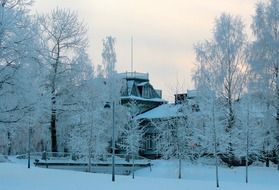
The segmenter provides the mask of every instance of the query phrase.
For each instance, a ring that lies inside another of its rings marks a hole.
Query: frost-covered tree
[[[111,75],[115,74],[116,70],[116,61],[117,63],[115,48],[115,43],[116,39],[111,36],[107,36],[103,41],[103,50],[102,55],[103,61],[102,65],[103,65],[104,76],[109,78]]]
[[[182,178],[181,173],[182,168],[181,161],[186,159],[193,161],[195,158],[195,144],[193,140],[193,124],[188,120],[188,116],[183,110],[185,115],[181,115],[178,112],[176,117],[164,118],[152,121],[153,125],[156,127],[157,135],[157,140],[156,145],[157,151],[164,157],[162,158],[168,159],[173,158],[178,160],[178,178]]]
[[[114,108],[115,122],[115,139],[119,138],[121,127],[127,123],[127,113],[125,108],[121,103],[121,90],[123,83],[123,81],[118,75],[115,67],[117,62],[115,48],[115,38],[108,36],[103,40],[102,63],[98,70],[101,73],[98,73],[99,79],[103,78],[105,84],[105,88],[103,94],[105,99],[109,104],[111,109],[106,116],[106,120],[110,122],[106,124],[110,130],[112,126],[113,110],[113,102],[115,106]]]
[[[139,108],[136,101],[132,101],[127,106],[126,104],[127,108],[122,110],[127,112],[127,123],[124,125],[120,126],[120,136],[119,147],[123,150],[124,150],[128,158],[129,161],[131,156],[132,160],[133,166],[132,171],[132,175],[134,179],[134,162],[135,158],[139,153],[139,152],[142,148],[142,141],[144,133],[144,129],[140,125],[140,121],[136,119],[136,117],[140,112]]]
[[[256,6],[256,12],[253,18],[252,28],[255,39],[252,44],[250,64],[253,71],[255,75],[256,81],[254,88],[257,92],[261,94],[268,108],[275,109],[273,120],[277,122],[274,126],[268,125],[268,128],[273,128],[272,133],[274,133],[277,142],[273,146],[275,152],[270,155],[275,154],[277,155],[278,168],[279,170],[279,152],[278,154],[279,146],[279,10],[279,0],[270,0],[265,3],[258,3]]]
[[[4,1],[0,7],[0,47],[1,51],[0,56],[0,84],[1,100],[6,100],[2,103],[6,105],[4,105],[0,112],[0,122],[4,123],[15,122],[20,119],[19,115],[14,113],[17,111],[23,113],[20,111],[24,106],[17,105],[17,101],[12,97],[17,98],[16,96],[10,97],[10,101],[4,97],[11,96],[16,88],[14,87],[17,85],[16,76],[20,67],[26,63],[27,58],[27,54],[30,53],[29,39],[31,44],[34,33],[31,31],[34,29],[30,19],[29,19],[25,10],[18,10],[7,7],[6,1]],[[7,105],[10,103],[14,105]]]
[[[217,101],[223,105],[222,108],[224,119],[223,119],[224,132],[222,145],[224,146],[223,155],[229,164],[233,164],[236,155],[234,152],[237,148],[238,131],[240,127],[237,122],[236,113],[234,106],[234,102],[240,99],[240,97],[243,92],[245,87],[248,67],[246,63],[247,57],[247,47],[246,36],[244,32],[244,25],[240,18],[226,14],[222,14],[216,21],[216,24],[213,33],[213,39],[195,45],[197,65],[197,69],[194,76],[196,84],[196,88],[199,89],[205,88],[215,96]]]
[[[83,93],[87,92],[87,96],[90,90],[89,83],[87,86],[87,81],[92,79],[93,75],[93,66],[91,61],[89,58],[85,49],[81,49],[77,51],[77,56],[73,57],[72,62],[67,71],[63,72],[65,73],[59,77],[63,77],[63,85],[63,89],[60,90],[60,95],[58,103],[60,106],[59,113],[57,117],[59,128],[57,128],[58,144],[59,149],[63,151],[69,151],[69,145],[70,135],[72,131],[72,127],[76,124],[74,119],[80,114],[84,113],[80,106],[79,106],[81,102],[85,101]]]
[[[108,112],[105,108],[106,101],[103,95],[103,91],[106,87],[103,82],[97,79],[92,78],[83,82],[79,89],[82,90],[75,94],[79,100],[76,106],[76,111],[72,116],[72,122],[71,120],[72,127],[69,144],[71,151],[84,155],[88,155],[89,161],[89,171],[91,171],[91,157],[95,160],[101,157],[107,153],[107,148],[108,148],[111,135],[111,122],[107,119]]]
[[[195,119],[202,120],[200,125],[195,125],[195,132],[196,130],[195,137],[196,143],[201,154],[201,156],[208,157],[214,157],[215,161],[215,165],[216,187],[219,187],[219,161],[220,147],[222,146],[222,142],[220,140],[222,136],[223,132],[223,124],[222,126],[223,118],[223,113],[219,110],[222,110],[222,105],[216,98],[215,93],[210,90],[213,86],[214,88],[214,83],[208,83],[206,87],[199,89],[197,97],[199,100],[199,106],[200,110],[199,114],[194,116]],[[207,82],[210,82],[209,77]]]
[[[25,8],[30,6],[35,1],[31,0],[1,0],[0,3],[2,7],[5,7],[11,9],[25,9]]]
[[[120,102],[120,101],[122,82],[121,78],[117,75],[116,66],[117,61],[116,57],[115,46],[115,38],[108,36],[103,41],[102,61],[102,65],[99,65],[98,70],[99,79],[100,78],[104,78],[106,86],[107,86],[106,91],[107,100],[110,101]]]
[[[121,137],[121,141],[119,145],[125,152],[128,155],[138,154],[140,150],[141,146],[143,131],[139,124],[139,120],[136,120],[136,116],[141,112],[138,111],[140,111],[135,101],[132,101],[132,102],[128,104],[125,110],[127,114],[127,124],[122,126],[120,129]]]
[[[3,0],[0,6],[0,128],[2,136],[0,146],[4,153],[8,153],[23,152],[26,148],[26,132],[28,131],[28,127],[37,120],[38,112],[38,102],[40,95],[38,64],[38,52],[39,46],[36,42],[38,31],[34,21],[28,13],[28,8],[32,1],[17,0],[19,1]],[[34,117],[27,118],[27,116],[32,114]]]
[[[84,25],[79,21],[76,13],[69,10],[62,9],[56,8],[50,13],[39,16],[39,21],[41,38],[44,45],[44,54],[45,62],[48,66],[48,71],[49,73],[46,84],[50,92],[51,99],[50,100],[50,122],[51,144],[51,148],[52,152],[58,152],[57,131],[57,122],[59,114],[63,112],[68,107],[63,102],[64,99],[63,96],[72,90],[67,88],[74,84],[69,85],[67,83],[72,73],[72,66],[74,62],[74,58],[78,54],[80,49],[84,49],[87,45],[86,34],[86,30]]]

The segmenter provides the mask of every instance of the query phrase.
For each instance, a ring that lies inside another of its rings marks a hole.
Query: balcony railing
[[[129,79],[138,79],[145,80],[149,80],[149,74],[147,73],[131,72],[126,72],[124,73],[120,73],[119,75],[124,78]]]

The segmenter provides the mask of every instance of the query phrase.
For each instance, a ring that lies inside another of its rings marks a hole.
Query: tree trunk
[[[279,62],[278,58],[277,58],[275,70],[276,82],[275,80],[276,84],[276,97],[277,95],[276,100],[276,130],[275,128],[276,134],[275,136],[277,144],[275,150],[275,154],[277,162],[277,168],[279,171],[279,81],[278,83],[279,79]]]
[[[245,161],[246,173],[246,183],[248,183],[248,168],[249,154],[249,135],[248,137],[249,133],[247,132],[249,132],[247,128],[247,131],[246,142],[247,140],[246,145],[246,158],[245,159],[246,163]]]
[[[215,103],[213,99],[212,110],[212,119],[214,138],[213,136],[214,140],[214,149],[215,165],[215,171],[216,183],[216,187],[219,188],[219,178],[218,163],[217,148],[217,134],[216,130],[215,117]]]
[[[277,130],[277,134],[276,138],[277,142],[277,148],[275,149],[275,153],[277,161],[277,170],[279,170],[279,89],[276,90],[278,91],[277,98],[277,105],[278,103],[277,108],[276,122]]]
[[[53,70],[54,74],[51,83],[52,81],[51,91],[52,96],[51,99],[51,130],[51,148],[52,152],[58,152],[57,144],[57,140],[56,123],[57,114],[56,103],[56,78],[58,67],[59,62],[60,58],[60,45],[58,42],[57,52],[57,56],[55,62],[55,63],[53,66]]]
[[[179,158],[179,173],[178,177],[180,180],[182,176],[181,175],[181,166],[182,168],[181,162],[181,158]]]
[[[92,169],[91,168],[92,164],[91,159],[91,151],[89,151],[88,160],[88,172],[90,173]]]
[[[232,104],[230,100],[229,103],[229,112],[228,125],[229,141],[229,148],[228,146],[229,152],[229,159],[231,163],[230,163],[231,165],[234,161],[234,152],[233,145],[232,141],[233,143],[232,131],[234,126],[234,122],[235,118],[234,117],[234,113],[232,108]]]
[[[57,109],[53,108],[51,110],[51,129],[50,127],[51,133],[51,150],[52,152],[56,152],[58,151],[57,148],[57,142],[56,127],[56,110]],[[53,101],[52,102],[53,105],[53,102],[55,102],[55,97],[54,99],[53,97],[54,101]]]
[[[51,152],[55,152],[59,151],[57,149],[57,142],[56,125],[56,116],[57,112],[56,107],[56,99],[55,88],[55,84],[53,80],[52,92],[51,105],[51,124],[50,128],[51,132]]]
[[[266,167],[269,167],[269,158],[266,158]]]
[[[12,145],[11,140],[11,133],[8,131],[7,135],[8,139],[8,155],[11,155],[12,149],[11,143]]]
[[[134,173],[135,161],[135,157],[133,152],[132,155],[132,177],[134,180]]]

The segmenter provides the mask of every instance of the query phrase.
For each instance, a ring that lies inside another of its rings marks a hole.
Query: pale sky
[[[235,15],[242,16],[248,32],[251,22],[251,17],[254,13],[255,4],[258,0],[79,0],[36,0],[33,9],[39,13],[44,12],[48,12],[55,7],[68,8],[75,10],[79,13],[80,17],[88,27],[89,47],[88,52],[94,64],[94,65],[101,64],[102,39],[109,35],[116,37],[117,67],[118,72],[125,72],[131,70],[130,58],[131,54],[130,47],[131,36],[133,36],[134,42],[134,71],[149,73],[151,83],[155,88],[163,90],[163,97],[169,101],[173,101],[173,95],[176,91],[180,93],[193,88],[191,77],[194,66],[195,56],[193,49],[193,44],[211,38],[214,24],[214,19],[224,12],[230,13]]]

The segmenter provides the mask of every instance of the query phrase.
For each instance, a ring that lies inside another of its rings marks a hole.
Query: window
[[[145,149],[147,150],[151,150],[152,148],[152,139],[150,134],[146,135]]]
[[[156,148],[156,134],[147,134],[145,138],[145,149],[148,150],[155,150]]]
[[[193,104],[192,107],[192,111],[195,112],[199,112],[200,110],[199,105],[197,104]]]

